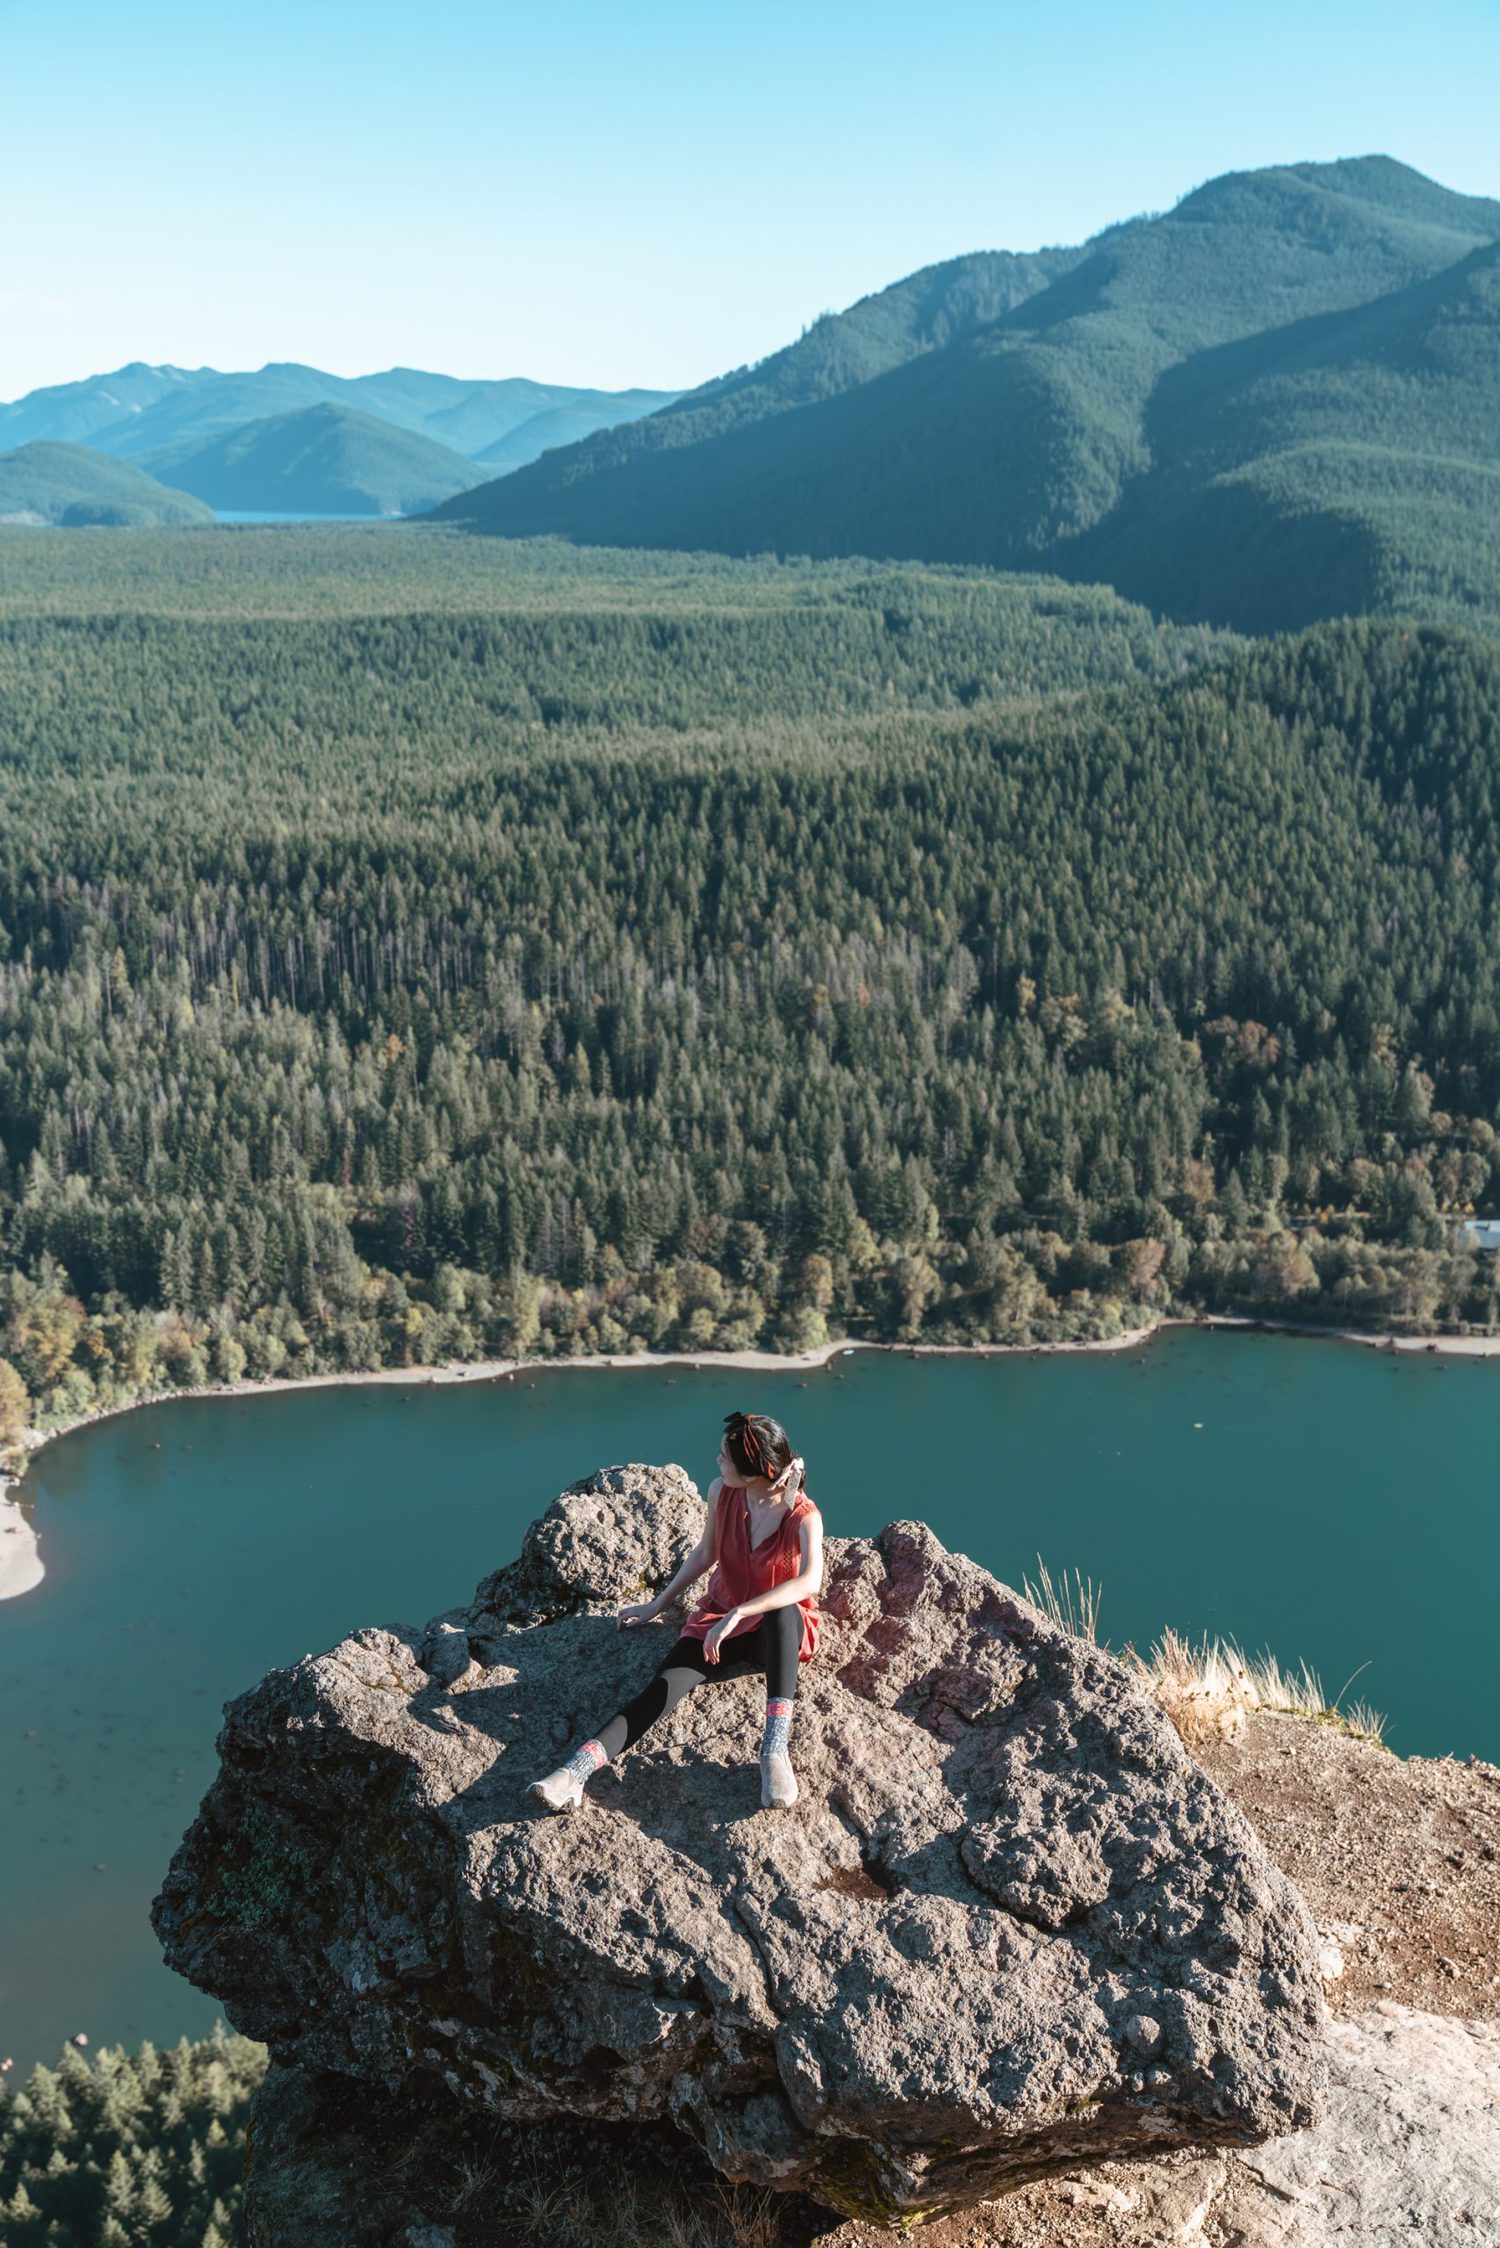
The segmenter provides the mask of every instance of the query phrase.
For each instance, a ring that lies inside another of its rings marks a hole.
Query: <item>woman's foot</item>
[[[553,1813],[570,1813],[580,1808],[583,1798],[583,1783],[575,1773],[564,1767],[530,1784],[526,1792]]]
[[[761,1756],[762,1806],[766,1808],[787,1808],[796,1802],[799,1791],[788,1754],[782,1750],[773,1750]]]

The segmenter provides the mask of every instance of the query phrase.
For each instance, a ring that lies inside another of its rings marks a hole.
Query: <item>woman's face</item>
[[[731,1485],[743,1485],[748,1484],[762,1485],[767,1483],[767,1478],[756,1476],[747,1476],[734,1462],[726,1440],[721,1443],[718,1464],[720,1473],[724,1480]]]

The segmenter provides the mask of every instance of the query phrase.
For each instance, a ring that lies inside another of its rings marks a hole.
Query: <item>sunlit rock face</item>
[[[218,1774],[152,1908],[167,1958],[284,2065],[334,2071],[395,2093],[437,2080],[471,2106],[505,2117],[666,2120],[689,2132],[724,2177],[799,2189],[836,2209],[883,2219],[962,2207],[1048,2172],[1181,2147],[1250,2144],[1314,2123],[1323,2103],[1322,2002],[1315,1931],[1298,1894],[1120,1663],[1062,1630],[919,1523],[895,1522],[873,1539],[828,1539],[821,1646],[800,1674],[791,1748],[802,1795],[789,1812],[760,1809],[761,1680],[708,1684],[590,1782],[581,1812],[552,1818],[524,1790],[645,1682],[676,1633],[678,1617],[622,1632],[615,1611],[664,1584],[703,1526],[702,1498],[678,1466],[603,1469],[563,1494],[528,1531],[520,1558],[426,1627],[372,1627],[265,1680],[225,1709]]]

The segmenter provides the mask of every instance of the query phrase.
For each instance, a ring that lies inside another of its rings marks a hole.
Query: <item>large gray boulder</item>
[[[572,1486],[528,1532],[520,1559],[428,1626],[371,1628],[266,1679],[226,1708],[218,1774],[152,1908],[167,1958],[282,2064],[362,2078],[390,2093],[438,2079],[461,2100],[504,2117],[675,2121],[726,2177],[799,2189],[844,2212],[888,2219],[966,2206],[1049,2172],[1175,2148],[1253,2144],[1317,2121],[1325,2084],[1317,1936],[1299,1895],[1121,1663],[1065,1633],[918,1522],[895,1522],[874,1539],[827,1540],[823,1643],[801,1674],[791,1747],[803,1794],[791,1812],[761,1810],[757,1759],[764,1688],[754,1679],[706,1685],[591,1783],[582,1812],[559,1820],[535,1809],[524,1788],[646,1681],[676,1630],[676,1618],[622,1633],[614,1611],[665,1582],[703,1524],[702,1500],[680,1467],[621,1466]]]

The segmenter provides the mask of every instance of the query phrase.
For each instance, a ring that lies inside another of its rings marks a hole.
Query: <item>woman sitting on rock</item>
[[[714,1677],[731,1679],[763,1672],[767,1695],[761,1763],[763,1807],[785,1807],[795,1802],[799,1790],[789,1759],[790,1726],[799,1666],[814,1654],[821,1624],[816,1599],[822,1576],[822,1518],[804,1490],[803,1460],[793,1455],[783,1428],[769,1416],[737,1412],[727,1415],[717,1477],[709,1489],[705,1533],[666,1586],[650,1602],[622,1608],[616,1621],[624,1629],[655,1620],[676,1596],[712,1568],[708,1589],[650,1682],[557,1770],[532,1784],[527,1792],[555,1812],[577,1809],[586,1777],[619,1754],[690,1691]]]

